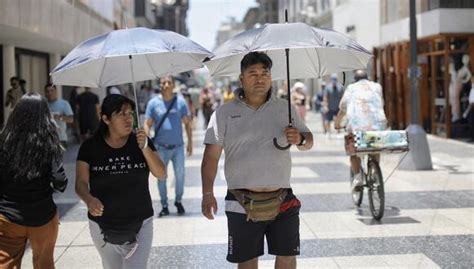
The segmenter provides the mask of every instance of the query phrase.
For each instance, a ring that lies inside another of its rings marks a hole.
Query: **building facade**
[[[2,76],[0,76],[0,99],[2,106],[0,110],[0,126],[4,123],[11,110],[5,106],[6,93],[10,87],[10,78],[16,76],[26,80],[26,90],[42,93],[44,85],[50,81],[49,73],[69,51],[81,42],[91,37],[106,33],[125,24],[130,27],[134,26],[133,14],[134,0],[106,0],[102,1],[82,0],[55,0],[47,1],[23,0],[21,1],[0,1],[0,68]],[[59,86],[59,94],[67,99],[67,94]]]
[[[440,136],[452,138],[459,138],[467,136],[469,129],[474,127],[468,125],[465,117],[468,104],[468,97],[471,86],[470,79],[474,70],[472,62],[474,55],[474,1],[461,1],[426,0],[417,2],[417,36],[418,88],[420,117],[418,120],[426,131]],[[394,1],[382,0],[381,5],[381,45],[374,50],[375,61],[374,70],[376,79],[383,85],[386,102],[386,110],[390,126],[397,129],[402,129],[412,122],[410,118],[411,112],[410,87],[408,72],[410,62],[409,41],[409,17],[408,0],[400,1]]]

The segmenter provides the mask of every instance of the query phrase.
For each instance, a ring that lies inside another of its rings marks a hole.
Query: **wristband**
[[[300,133],[301,140],[299,144],[297,144],[297,146],[301,146],[305,145],[306,139],[306,137],[302,134]]]
[[[213,192],[205,192],[204,194],[203,192],[203,197],[209,195],[213,195]]]
[[[143,148],[143,150],[147,148],[148,146],[148,138],[146,138],[145,141]]]

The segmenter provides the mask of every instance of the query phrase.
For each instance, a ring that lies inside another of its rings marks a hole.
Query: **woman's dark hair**
[[[243,73],[249,66],[260,63],[264,65],[265,68],[271,70],[272,66],[272,61],[271,59],[266,53],[262,52],[252,52],[247,54],[246,54],[241,61],[241,73]]]
[[[53,161],[60,162],[63,150],[60,144],[55,124],[52,117],[46,100],[37,93],[27,93],[19,100],[0,135],[0,147],[7,166],[14,180],[24,183],[30,180],[43,176],[51,171]]]
[[[118,94],[111,94],[106,97],[102,102],[100,115],[101,115],[99,126],[94,136],[97,137],[105,137],[108,133],[108,125],[103,121],[102,116],[106,116],[109,120],[111,118],[113,113],[119,113],[122,109],[124,105],[129,104],[134,112],[135,110],[135,103],[130,99],[122,95]]]

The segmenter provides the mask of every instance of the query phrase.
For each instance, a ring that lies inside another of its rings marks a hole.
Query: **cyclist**
[[[349,85],[344,93],[339,105],[339,111],[336,117],[335,124],[335,128],[341,128],[341,121],[345,115],[347,120],[346,129],[349,133],[356,131],[381,131],[386,129],[386,117],[384,111],[384,103],[381,85],[375,82],[369,81],[365,70],[356,70],[354,76],[355,82]],[[351,188],[353,193],[359,187],[363,185],[363,178],[360,171],[361,161],[355,154],[350,157],[351,168],[354,175],[354,180],[352,181]],[[379,159],[377,154],[376,159]]]

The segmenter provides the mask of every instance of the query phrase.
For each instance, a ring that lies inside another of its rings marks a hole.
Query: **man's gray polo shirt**
[[[277,137],[280,145],[288,145],[284,131],[288,123],[288,106],[287,101],[271,95],[268,101],[257,110],[250,107],[239,98],[220,107],[212,116],[204,140],[204,144],[217,144],[223,146],[225,154],[225,175],[229,189],[250,188],[290,188],[291,164],[290,150],[278,150],[273,144],[273,137]],[[294,119],[294,127],[301,132],[309,132],[309,130],[292,107],[292,115]]]

